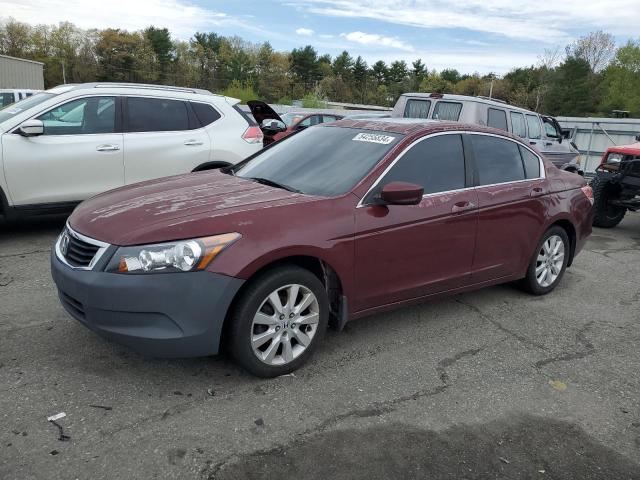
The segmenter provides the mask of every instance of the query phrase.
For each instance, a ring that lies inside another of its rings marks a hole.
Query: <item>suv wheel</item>
[[[609,200],[616,195],[616,187],[612,183],[607,176],[597,173],[591,183],[594,197],[594,216],[593,225],[597,227],[606,228],[612,228],[619,224],[626,214],[626,208],[619,206],[610,204]]]
[[[570,244],[568,236],[565,230],[558,226],[554,226],[545,232],[534,253],[523,282],[524,289],[535,295],[542,295],[550,292],[556,287],[565,272],[570,252]]]
[[[230,328],[231,352],[239,364],[251,373],[261,377],[273,377],[289,373],[304,364],[311,355],[327,329],[329,306],[326,291],[321,281],[309,271],[295,266],[286,266],[269,271],[253,280],[251,285],[243,293],[232,314]]]

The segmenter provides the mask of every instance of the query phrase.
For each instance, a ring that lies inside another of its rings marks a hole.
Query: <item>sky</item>
[[[516,0],[99,0],[0,0],[0,18],[10,17],[32,24],[52,24],[67,20],[82,28],[120,28],[135,30],[150,26],[167,27],[175,38],[187,40],[197,31],[213,31],[222,35],[236,35],[253,42],[269,41],[276,50],[288,50],[306,45],[313,45],[320,54],[328,53],[335,56],[345,49],[353,56],[361,55],[370,65],[379,59],[389,62],[401,58],[409,63],[420,57],[429,69],[457,68],[462,73],[505,73],[514,67],[534,65],[546,50],[562,49],[573,40],[592,31],[601,30],[613,34],[619,44],[639,37],[640,0],[562,0],[549,2]]]

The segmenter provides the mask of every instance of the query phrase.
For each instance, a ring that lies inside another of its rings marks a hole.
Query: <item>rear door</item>
[[[129,96],[125,98],[124,119],[124,150],[125,180],[126,184],[177,174],[189,172],[210,160],[211,140],[188,101],[176,99],[153,97]]]
[[[472,146],[474,162],[476,189],[479,207],[478,222],[478,232],[473,265],[472,282],[477,283],[498,279],[514,274],[527,262],[535,244],[544,219],[545,207],[543,197],[548,191],[540,158],[530,150],[507,138],[485,134],[469,134],[468,138]]]
[[[475,241],[477,217],[477,198],[474,188],[468,188],[471,184],[471,176],[466,164],[461,135],[456,133],[428,137],[409,146],[364,198],[360,207],[356,209],[355,277],[359,292],[354,302],[356,310],[362,310],[443,291],[462,286],[469,282]],[[389,205],[376,205],[374,200],[385,185],[394,181],[403,181],[422,185],[426,191],[421,203],[413,206]]]
[[[123,141],[120,123],[120,102],[117,96],[91,96],[76,99],[63,103],[36,117],[44,123],[44,132],[41,136],[24,137],[16,133],[3,134],[2,141],[5,173],[12,202],[17,205],[52,203],[77,202],[104,191],[122,186],[124,181],[123,156]]]

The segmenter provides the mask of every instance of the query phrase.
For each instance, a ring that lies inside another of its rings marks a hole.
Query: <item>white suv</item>
[[[0,110],[0,213],[8,217],[68,211],[81,201],[98,193],[128,184],[170,175],[222,167],[238,162],[262,149],[263,135],[258,125],[237,107],[239,100],[213,94],[204,90],[136,84],[96,83],[60,86],[35,95]]]

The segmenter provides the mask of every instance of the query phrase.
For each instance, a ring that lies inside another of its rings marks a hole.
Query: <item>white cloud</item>
[[[353,42],[365,45],[389,47],[409,51],[413,51],[413,47],[395,37],[391,37],[374,34],[370,34],[358,31],[347,33],[343,33],[339,36]]]
[[[452,0],[448,1],[418,0],[288,0],[311,13],[337,17],[374,19],[379,21],[421,28],[461,28],[486,34],[494,34],[516,39],[555,43],[567,42],[574,38],[576,30],[604,29],[614,34],[637,36],[637,14],[640,10],[638,0],[564,0],[560,3],[548,2],[532,2],[528,0]]]
[[[183,39],[190,38],[195,31],[209,29],[222,26],[237,26],[241,28],[245,26],[243,21],[220,12],[198,6],[189,0],[112,0],[108,2],[93,0],[0,0],[0,15],[31,24],[53,24],[64,21],[69,21],[81,28],[122,28],[130,30],[142,29],[151,25],[168,28],[174,36]]]
[[[314,34],[315,33],[314,30],[306,28],[299,28],[295,30],[295,33],[302,36],[310,36]]]

